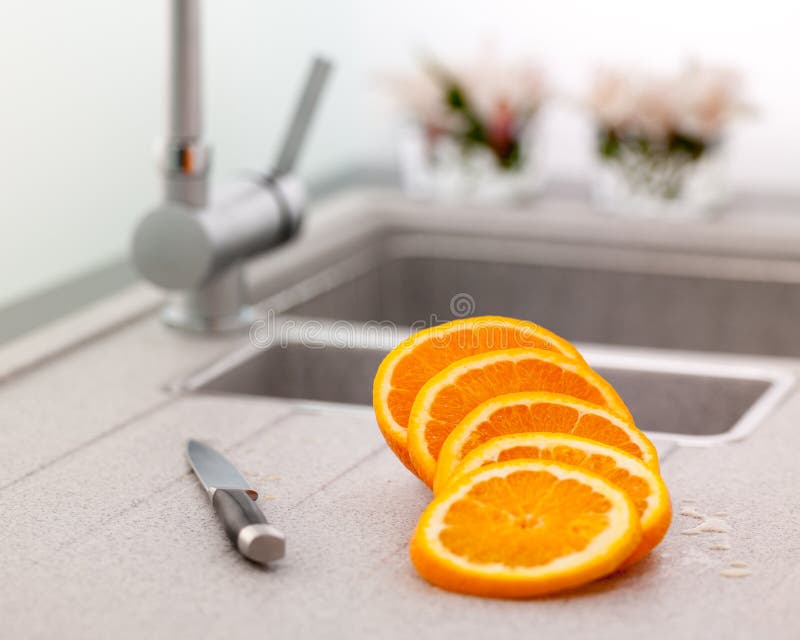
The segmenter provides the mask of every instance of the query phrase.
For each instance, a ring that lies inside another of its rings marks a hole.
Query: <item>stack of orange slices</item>
[[[671,522],[670,498],[659,472],[657,452],[646,436],[636,427],[629,411],[612,386],[591,369],[571,343],[534,323],[496,316],[462,319],[421,331],[401,343],[384,359],[374,381],[373,402],[378,424],[387,442],[400,461],[434,491],[434,499],[423,514],[411,539],[411,559],[420,574],[432,584],[457,592],[494,597],[531,597],[574,588],[637,562],[661,541]]]

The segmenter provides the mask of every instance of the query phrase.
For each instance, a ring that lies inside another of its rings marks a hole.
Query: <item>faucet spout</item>
[[[201,70],[200,0],[171,0],[169,44],[168,93],[168,132],[163,152],[162,165],[164,176],[164,200],[180,203],[195,208],[202,208],[207,204],[208,190],[207,178],[210,161],[210,152],[202,140],[202,95]]]
[[[171,0],[171,22],[169,84],[170,97],[169,110],[169,136],[172,141],[196,141],[202,134],[201,73],[200,14],[199,0]]]

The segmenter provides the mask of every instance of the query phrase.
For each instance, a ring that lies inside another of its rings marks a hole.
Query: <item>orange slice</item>
[[[519,598],[543,595],[578,586],[613,572],[638,546],[641,536],[639,517],[633,503],[626,493],[603,477],[581,468],[553,461],[535,460],[513,460],[482,467],[455,480],[425,509],[411,540],[410,552],[413,565],[426,580],[444,589],[481,596]]]
[[[451,431],[474,409],[483,402],[496,396],[523,391],[546,391],[569,395],[604,407],[626,420],[632,420],[626,407],[609,383],[583,363],[553,352],[537,349],[509,349],[475,355],[455,362],[431,378],[418,393],[411,410],[408,425],[408,449],[414,469],[423,481],[432,487],[436,464],[442,446]]]
[[[658,472],[658,459],[656,449],[646,436],[636,427],[631,419],[618,416],[600,406],[567,395],[544,392],[522,392],[493,397],[479,405],[463,418],[447,437],[439,453],[433,487],[435,491],[447,481],[464,457],[476,447],[495,437],[516,433],[535,432],[566,433],[586,438],[618,448],[640,459],[651,469]]]
[[[584,362],[577,349],[564,339],[533,323],[499,316],[484,316],[458,320],[420,331],[400,344],[386,356],[379,368],[373,385],[373,403],[378,425],[389,446],[402,462],[413,471],[407,448],[407,427],[409,414],[415,398],[422,386],[434,375],[454,362],[468,356],[494,350],[525,347],[552,350],[573,359]]]
[[[670,525],[671,517],[671,505],[669,495],[663,480],[640,460],[616,448],[587,439],[565,434],[543,433],[520,433],[493,438],[471,451],[456,468],[453,474],[443,486],[476,469],[493,463],[522,458],[553,460],[580,467],[602,476],[626,492],[631,499],[640,517],[642,540],[622,566],[628,566],[643,558],[661,541]]]

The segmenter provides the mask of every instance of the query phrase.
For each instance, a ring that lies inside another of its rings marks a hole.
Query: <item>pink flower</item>
[[[456,67],[453,71],[482,120],[487,123],[499,110],[505,110],[516,120],[525,121],[537,110],[545,98],[547,93],[545,76],[541,68],[528,61],[511,62],[502,60],[493,49],[487,47],[473,62]]]
[[[516,139],[514,114],[508,104],[501,100],[496,106],[494,113],[489,118],[487,127],[490,146],[495,150],[499,156],[504,157],[510,150]]]
[[[544,74],[540,68],[526,61],[512,62],[501,60],[491,48],[486,48],[474,60],[454,65],[445,64],[444,69],[464,92],[471,107],[485,128],[492,131],[491,136],[500,139],[512,132],[516,135],[540,106],[546,95],[546,84]],[[435,76],[430,69],[422,68],[417,73],[384,75],[384,79],[403,110],[420,123],[434,129],[457,132],[463,121],[448,108],[442,79]]]

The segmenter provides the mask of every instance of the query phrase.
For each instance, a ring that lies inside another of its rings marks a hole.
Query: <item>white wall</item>
[[[745,189],[769,189],[800,194],[800,4],[791,0],[548,0],[411,0],[384,2],[358,0],[360,50],[368,52],[369,68],[409,67],[414,48],[426,47],[445,58],[474,54],[483,38],[489,38],[506,52],[529,54],[544,62],[558,88],[578,97],[590,81],[593,69],[605,63],[634,63],[672,68],[691,57],[740,67],[748,80],[748,93],[759,108],[758,116],[741,122],[734,132],[731,147],[731,171],[735,186]],[[588,165],[591,130],[583,113],[563,105],[549,110],[547,128],[549,165],[557,176],[573,178],[585,176]],[[393,132],[386,104],[376,100],[371,106],[370,137],[366,147],[372,156],[387,158]]]
[[[49,0],[1,0],[0,5],[0,306],[126,255],[133,224],[159,198],[160,186],[154,163],[155,144],[164,130],[164,97],[167,1]],[[309,0],[284,3],[249,0],[205,0],[207,136],[214,148],[214,172],[216,176],[244,168],[265,166],[275,150],[313,52],[323,51],[335,57],[340,64],[301,165],[313,179],[354,161],[350,132],[356,119],[352,105],[355,82],[350,61],[353,52],[352,21],[341,13],[347,2],[319,3]]]
[[[375,72],[411,65],[414,48],[427,47],[445,57],[472,53],[484,37],[492,37],[509,52],[532,54],[546,64],[559,87],[577,94],[586,86],[592,68],[604,62],[632,62],[670,66],[691,55],[739,65],[749,78],[750,94],[760,107],[760,116],[738,126],[732,145],[732,173],[737,187],[800,193],[800,72],[800,4],[794,2],[718,0],[565,0],[545,2],[525,0],[343,0],[278,2],[274,0],[205,0],[207,133],[213,145],[216,176],[244,167],[261,166],[271,158],[312,52],[320,50],[332,55],[339,65],[302,167],[311,179],[367,162],[383,165],[393,162],[396,118],[375,85]],[[166,0],[127,2],[100,0],[2,0],[0,7],[0,306],[125,255],[133,223],[160,195],[152,148],[162,130]],[[549,161],[556,177],[581,178],[587,168],[590,130],[582,114],[560,106],[548,112]]]

